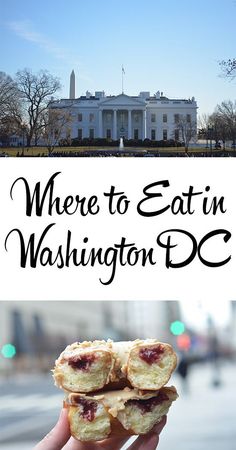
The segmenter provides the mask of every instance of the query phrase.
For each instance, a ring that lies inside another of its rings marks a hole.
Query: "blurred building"
[[[16,357],[13,361],[27,359],[26,366],[32,365],[33,360],[41,361],[41,365],[50,365],[51,361],[66,345],[75,341],[112,338],[114,340],[122,340],[151,337],[170,342],[171,338],[169,328],[170,324],[173,320],[180,319],[180,311],[178,302],[173,301],[167,302],[124,301],[96,302],[73,302],[69,301],[57,302],[47,301],[37,302],[10,301],[12,302],[0,302],[0,348],[7,343],[13,344],[16,349]],[[8,367],[12,363],[1,355],[1,367]]]
[[[130,301],[128,302],[110,302],[110,309],[114,328],[122,334],[126,334],[130,339],[151,337],[163,340],[170,340],[170,323],[175,320],[180,319],[180,309],[178,301],[171,301],[165,302],[160,301],[154,302],[138,301],[134,302]]]
[[[232,345],[235,350],[236,348],[236,301],[232,301],[231,304],[231,309],[232,313],[231,318],[231,327]]]

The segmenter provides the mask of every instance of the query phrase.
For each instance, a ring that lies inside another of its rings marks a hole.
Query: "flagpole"
[[[125,73],[123,65],[122,66],[122,94],[124,94],[124,73]]]
[[[124,92],[123,79],[123,64],[122,67],[122,95]]]

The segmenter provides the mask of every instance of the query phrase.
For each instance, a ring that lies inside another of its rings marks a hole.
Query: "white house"
[[[73,70],[70,80],[70,98],[57,101],[53,101],[50,105],[51,109],[64,109],[70,112],[71,120],[64,137],[81,139],[86,138],[106,138],[116,140],[122,137],[126,139],[141,139],[162,140],[173,139],[178,140],[182,138],[179,135],[179,129],[177,125],[180,117],[185,117],[187,121],[196,125],[197,121],[197,104],[194,97],[190,99],[172,99],[163,95],[163,92],[157,91],[155,95],[150,95],[150,92],[142,92],[137,96],[130,96],[123,93],[115,96],[106,96],[104,91],[96,91],[94,95],[87,91],[85,96],[75,97],[75,76]]]

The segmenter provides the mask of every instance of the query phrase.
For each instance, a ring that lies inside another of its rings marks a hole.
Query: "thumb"
[[[58,421],[55,426],[34,448],[34,450],[61,450],[61,449],[66,443],[69,439],[71,435],[67,416],[67,410],[62,408]]]

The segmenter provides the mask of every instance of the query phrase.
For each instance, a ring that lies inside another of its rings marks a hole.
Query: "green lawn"
[[[45,147],[28,147],[30,148],[25,147],[24,149],[16,147],[12,147],[10,148],[0,148],[0,153],[6,153],[10,156],[16,156],[19,151],[20,155],[23,152],[25,156],[48,156],[48,149]],[[98,151],[101,150],[101,151],[108,150],[106,151],[116,150],[116,147],[105,147],[107,148],[101,147],[57,147],[53,150],[56,152],[58,151],[65,152],[71,152],[69,153],[78,152]],[[147,149],[140,147],[141,148],[124,147],[124,151],[139,151],[141,152],[147,150],[152,153],[159,152],[172,152],[170,151],[177,152],[185,152],[184,147],[152,148]],[[211,151],[210,149],[206,150],[205,148],[201,148],[197,147],[198,148],[193,148],[189,149],[189,152],[203,152],[207,151],[210,155]],[[215,153],[216,151],[222,152],[222,149],[217,150],[213,149]],[[225,150],[229,151],[232,149],[227,149]]]

